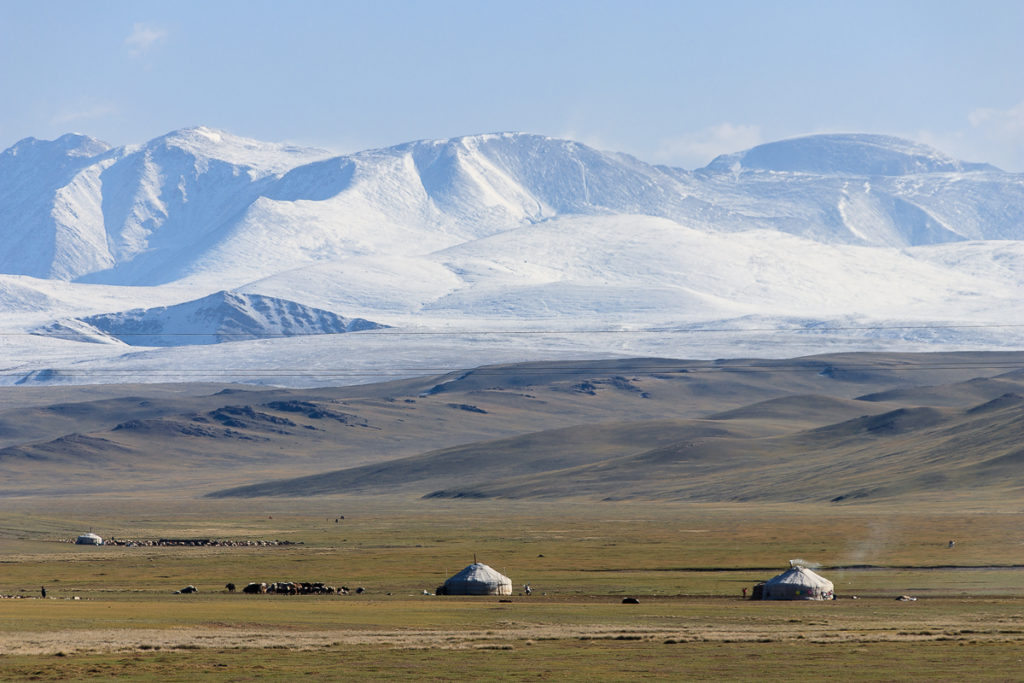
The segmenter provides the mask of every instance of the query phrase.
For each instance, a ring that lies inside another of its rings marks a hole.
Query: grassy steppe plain
[[[916,506],[726,505],[425,500],[353,496],[306,499],[199,500],[66,498],[44,503],[38,498],[8,498],[0,531],[0,594],[26,597],[0,600],[0,678],[12,680],[85,679],[219,680],[274,679],[430,679],[631,680],[644,677],[696,680],[1020,680],[1024,665],[1024,510],[964,501]],[[764,603],[741,600],[741,589],[774,575],[795,558],[823,564],[841,599],[826,603]],[[475,556],[511,576],[517,591],[530,582],[534,595],[499,599],[424,596]],[[84,547],[58,542],[91,527],[105,537],[140,538],[287,539],[295,544],[266,547]],[[361,596],[250,596],[223,592],[224,584],[276,580],[319,581],[367,589]],[[172,594],[189,583],[200,588],[196,595]],[[621,605],[623,596],[636,596],[640,605]],[[913,603],[894,600],[903,593],[920,598]],[[42,584],[52,599],[37,599]]]

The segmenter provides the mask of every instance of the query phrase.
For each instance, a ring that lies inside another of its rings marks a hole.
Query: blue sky
[[[0,150],[25,137],[51,138],[74,130],[117,144],[139,143],[183,126],[207,125],[248,137],[320,146],[346,152],[416,140],[512,129],[573,138],[600,148],[631,153],[646,161],[695,168],[717,155],[777,139],[818,132],[862,132],[891,134],[931,144],[955,156],[1024,172],[1024,1],[748,2],[735,0],[519,1],[300,0],[275,2],[214,0],[134,1],[0,0]]]

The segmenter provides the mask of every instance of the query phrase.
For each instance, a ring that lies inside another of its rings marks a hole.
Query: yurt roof
[[[801,566],[794,566],[782,573],[770,579],[767,583],[778,584],[792,584],[808,586],[827,586],[830,590],[833,586],[832,582],[817,574],[808,568]]]
[[[485,564],[477,562],[469,565],[451,577],[448,581],[460,581],[489,584],[500,584],[512,581],[509,578]]]

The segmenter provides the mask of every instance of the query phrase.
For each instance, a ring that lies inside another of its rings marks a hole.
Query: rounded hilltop
[[[957,160],[929,146],[896,137],[870,134],[819,134],[792,138],[763,144],[744,151],[717,157],[704,170],[715,172],[770,171],[831,175],[836,174],[862,176],[894,176],[925,173],[946,173],[999,170],[988,164],[971,163]]]

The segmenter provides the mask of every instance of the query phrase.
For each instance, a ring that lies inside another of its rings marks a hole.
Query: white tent
[[[437,594],[458,595],[512,595],[512,583],[510,578],[482,563],[473,563],[451,577],[437,590]]]
[[[766,581],[762,588],[762,600],[829,600],[834,599],[834,584],[811,570],[801,566],[794,566],[788,570]]]
[[[76,540],[76,544],[85,545],[103,545],[103,539],[98,535],[90,532],[80,535]]]

